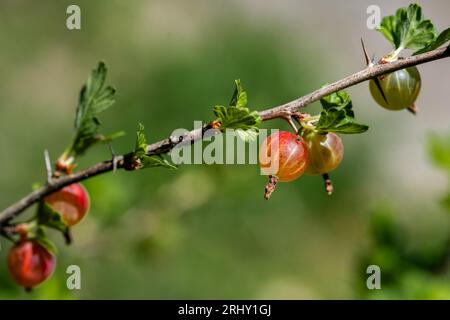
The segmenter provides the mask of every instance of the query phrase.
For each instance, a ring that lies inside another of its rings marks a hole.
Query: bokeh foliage
[[[443,198],[442,204],[447,212],[443,213],[443,228],[438,228],[427,225],[419,227],[421,232],[406,230],[402,224],[395,220],[395,214],[389,208],[381,207],[374,212],[370,224],[370,233],[372,241],[372,246],[362,254],[358,264],[361,268],[361,278],[358,282],[358,290],[363,298],[392,299],[450,299],[450,207],[448,202],[450,189]],[[429,136],[428,146],[430,157],[433,163],[444,171],[450,179],[450,135],[440,136],[434,134]],[[382,280],[382,290],[370,290],[365,287],[365,268],[369,265],[377,265],[381,268]]]

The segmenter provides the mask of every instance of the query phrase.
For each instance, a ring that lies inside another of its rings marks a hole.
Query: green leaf
[[[221,128],[235,129],[248,130],[257,130],[262,121],[259,115],[256,111],[251,112],[248,108],[240,108],[233,106],[229,107],[219,106],[215,106],[213,110],[217,118],[221,123]]]
[[[76,156],[81,155],[90,147],[96,143],[101,142],[109,141],[114,138],[118,137],[117,133],[111,136],[106,137],[98,133],[100,124],[101,124],[98,117],[100,113],[104,111],[114,104],[115,100],[115,89],[110,86],[105,86],[107,70],[106,65],[101,61],[95,70],[93,70],[86,83],[82,88],[80,92],[74,125],[76,131],[75,136],[69,151]]]
[[[416,4],[411,4],[406,8],[401,8],[396,11],[395,15],[387,16],[382,19],[379,30],[385,36],[388,41],[392,43],[395,49],[404,49],[408,48],[414,50],[420,50],[428,45],[435,40],[437,35],[434,27],[430,20],[425,20],[420,6]]]
[[[61,215],[48,205],[44,202],[42,200],[39,204],[38,211],[38,221],[40,225],[44,225],[57,230],[61,231],[62,233],[66,233],[68,228],[64,221],[62,219]]]
[[[147,140],[145,134],[145,129],[141,122],[139,123],[136,140],[136,144],[134,154],[134,159],[138,164],[137,169],[149,168],[154,167],[163,167],[171,169],[177,169],[177,167],[159,155],[151,156],[146,155],[147,149]]]
[[[438,48],[442,45],[449,41],[450,41],[450,28],[445,29],[447,30],[442,31],[439,35],[436,40],[430,43],[425,47],[413,53],[413,55],[415,55],[427,52]]]
[[[323,110],[320,115],[319,121],[315,124],[315,129],[318,133],[325,134],[329,132],[348,134],[353,134],[362,133],[368,130],[369,126],[355,123],[354,120],[355,115],[352,108],[352,102],[348,94],[344,91],[338,91],[325,97],[320,100]]]
[[[428,147],[431,158],[434,163],[438,166],[446,170],[450,173],[450,136],[443,136],[431,135],[428,139]]]
[[[221,130],[228,129],[233,129],[240,138],[245,141],[250,141],[256,138],[259,133],[259,125],[261,124],[262,120],[258,112],[254,111],[253,112],[247,107],[247,95],[242,86],[240,80],[235,80],[235,89],[229,107],[227,107],[220,105],[216,105],[213,109],[214,113],[221,125]]]
[[[348,105],[351,101],[350,97],[346,91],[340,90],[342,91],[335,92],[329,95],[324,97],[320,100],[321,104],[324,109],[329,109],[333,107],[339,107]]]
[[[145,129],[141,122],[139,124],[137,134],[136,145],[135,150],[134,152],[135,156],[139,158],[146,154],[147,150],[147,142],[145,134]]]
[[[366,125],[359,124],[353,123],[344,123],[346,124],[342,124],[336,125],[331,128],[318,130],[319,133],[324,134],[328,132],[331,132],[345,134],[358,134],[363,133],[367,131],[369,127]]]
[[[47,238],[45,230],[42,226],[38,226],[38,227],[36,231],[36,235],[32,238],[35,240],[41,245],[49,252],[54,255],[57,253],[57,249],[55,245]]]
[[[176,166],[172,164],[168,161],[160,156],[149,156],[145,155],[140,158],[142,169],[145,168],[158,167],[162,167],[170,169],[178,169],[177,166]]]
[[[116,131],[118,132],[114,132],[107,135],[97,135],[98,142],[103,142],[101,143],[110,142],[116,139],[124,136],[125,135],[125,131]]]
[[[235,80],[235,90],[232,97],[229,106],[234,106],[238,108],[243,108],[247,106],[247,94],[244,90],[241,84],[240,79],[236,79],[238,80]]]

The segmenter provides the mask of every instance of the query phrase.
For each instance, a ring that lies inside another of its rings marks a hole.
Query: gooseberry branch
[[[370,63],[362,70],[292,101],[275,107],[258,112],[263,122],[278,118],[286,119],[292,125],[291,118],[298,116],[297,111],[322,98],[338,91],[372,79],[378,76],[409,67],[445,58],[450,56],[450,46],[433,50],[428,52],[392,62],[380,64],[374,64]],[[46,184],[38,189],[32,192],[7,208],[0,213],[0,233],[5,233],[4,229],[8,227],[8,222],[17,216],[25,210],[42,199],[46,196],[68,185],[85,180],[98,175],[118,169],[133,170],[130,160],[132,153],[118,156],[113,155],[111,160],[98,163],[86,169],[60,177],[56,179],[52,178],[48,180]],[[199,129],[193,130],[180,137],[170,137],[147,146],[147,156],[158,155],[167,153],[180,143],[192,143],[202,139],[206,130],[212,128],[216,125],[212,122]],[[326,184],[327,179],[324,176]]]

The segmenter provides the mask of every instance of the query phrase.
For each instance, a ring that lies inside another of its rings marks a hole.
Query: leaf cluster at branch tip
[[[414,55],[436,49],[445,43],[450,40],[450,28],[448,28],[438,35],[433,23],[429,20],[424,18],[421,7],[416,4],[411,4],[407,7],[399,8],[394,15],[387,16],[382,19],[379,29],[378,29],[394,47],[398,53],[403,49],[410,49],[415,50]]]
[[[149,156],[146,154],[147,150],[147,140],[145,134],[145,129],[143,125],[139,123],[136,140],[136,144],[134,152],[134,161],[137,161],[138,165],[137,169],[140,169],[154,167],[164,167],[170,169],[177,169],[177,167],[165,159],[160,155]]]
[[[436,31],[430,20],[425,20],[420,6],[416,4],[411,4],[406,8],[399,8],[394,15],[384,17],[378,30],[393,44],[396,49],[401,48],[408,48],[414,50],[420,50],[436,39]]]
[[[235,89],[228,107],[217,105],[213,108],[213,111],[221,125],[221,129],[234,129],[241,139],[245,141],[250,141],[256,138],[259,132],[259,125],[261,124],[262,120],[257,111],[251,111],[247,106],[247,94],[243,88],[239,80],[235,80]]]
[[[91,73],[87,81],[80,91],[78,106],[77,106],[74,126],[76,131],[75,136],[69,149],[68,153],[76,156],[84,154],[87,149],[98,142],[107,142],[123,135],[123,132],[117,132],[107,136],[99,134],[99,127],[101,123],[98,117],[100,113],[106,110],[114,104],[115,100],[115,94],[116,90],[111,86],[105,86],[107,72],[107,68],[104,62],[99,62],[98,66]]]
[[[315,127],[316,131],[322,134],[329,132],[348,134],[355,134],[362,133],[368,130],[368,125],[359,124],[355,122],[355,115],[353,109],[352,102],[348,94],[344,91],[338,91],[325,97],[320,100],[323,108],[318,122]]]

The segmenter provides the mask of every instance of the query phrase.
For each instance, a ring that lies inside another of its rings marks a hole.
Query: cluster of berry
[[[56,257],[36,238],[31,234],[27,224],[20,224],[16,226],[17,231],[20,235],[20,240],[10,249],[8,257],[8,268],[13,279],[20,285],[27,289],[31,289],[46,280],[52,273],[56,264]],[[62,220],[67,227],[71,227],[80,222],[87,213],[89,208],[89,197],[87,192],[81,184],[75,183],[64,188],[46,197],[44,201],[50,208],[59,214]]]

